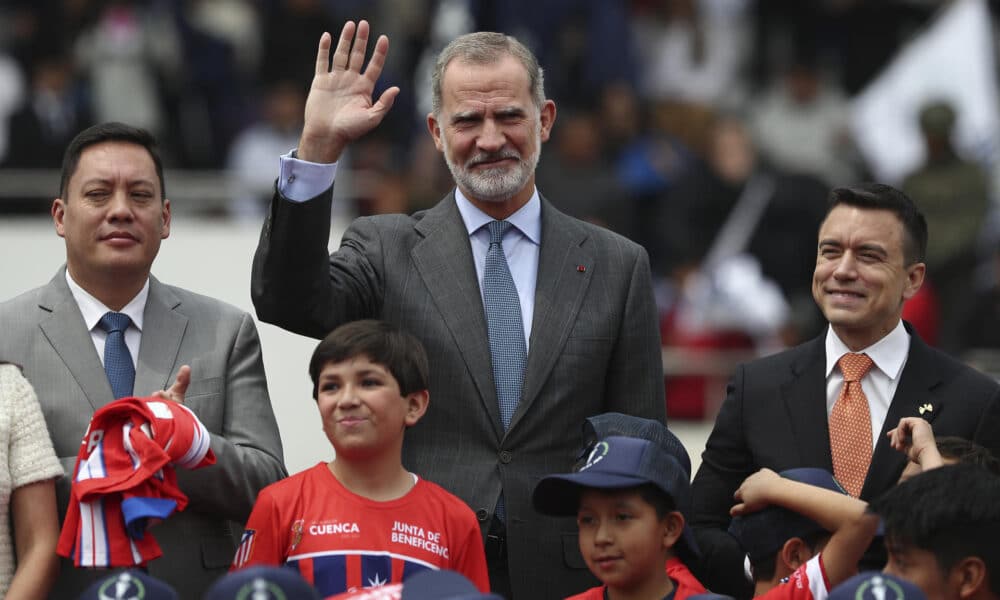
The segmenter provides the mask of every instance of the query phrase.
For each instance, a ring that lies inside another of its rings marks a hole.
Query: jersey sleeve
[[[459,541],[455,555],[455,561],[452,568],[465,576],[474,583],[479,590],[485,593],[490,591],[490,586],[482,535],[477,521],[470,511],[467,518],[460,519],[461,528],[457,531],[463,532],[457,537]]]
[[[279,566],[285,563],[287,558],[286,553],[291,524],[284,522],[278,503],[269,489],[265,488],[260,493],[250,515],[230,570],[237,570],[255,565],[264,565]]]
[[[780,584],[754,600],[827,600],[828,594],[828,584],[822,561],[822,555],[818,554],[797,569],[789,578],[787,582]]]

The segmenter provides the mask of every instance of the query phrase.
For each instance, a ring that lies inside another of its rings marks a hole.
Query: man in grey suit
[[[250,315],[219,301],[159,282],[149,273],[161,243],[170,233],[170,204],[164,195],[162,168],[153,138],[147,132],[115,122],[86,129],[71,142],[64,160],[60,197],[51,205],[56,231],[66,242],[66,264],[49,283],[0,304],[0,355],[21,365],[36,390],[55,448],[68,476],[58,482],[60,517],[65,516],[75,458],[93,412],[121,395],[147,396],[164,389],[190,407],[210,432],[217,464],[197,471],[178,470],[179,485],[190,501],[185,511],[173,515],[153,530],[165,554],[149,564],[150,573],[171,583],[183,598],[199,598],[213,580],[226,572],[258,490],[285,476],[280,439],[269,399],[256,328]],[[65,560],[51,597],[74,598],[101,573],[75,568]],[[127,351],[101,326],[107,313],[128,316],[122,337]],[[123,387],[120,378],[106,374],[106,365],[126,359],[134,384]]]
[[[317,339],[344,321],[374,317],[392,322],[420,337],[431,359],[431,401],[426,417],[406,434],[403,459],[407,468],[448,488],[471,506],[482,524],[493,590],[515,599],[564,597],[594,584],[578,551],[575,521],[544,518],[531,508],[531,490],[542,475],[571,469],[582,444],[582,425],[587,417],[610,410],[665,421],[660,344],[647,255],[640,245],[556,211],[534,188],[534,168],[555,119],[555,104],[544,97],[541,69],[530,52],[513,38],[489,32],[460,36],[441,52],[434,75],[434,111],[426,118],[430,133],[455,177],[457,188],[431,209],[411,215],[386,215],[357,219],[344,234],[339,251],[327,254],[334,166],[347,144],[374,128],[390,108],[399,89],[391,86],[376,100],[371,97],[388,49],[388,39],[379,37],[367,69],[362,71],[370,29],[365,21],[345,24],[330,65],[331,36],[322,36],[300,144],[295,154],[283,157],[277,188],[254,261],[252,295],[260,319]],[[496,296],[507,295],[499,310]]]

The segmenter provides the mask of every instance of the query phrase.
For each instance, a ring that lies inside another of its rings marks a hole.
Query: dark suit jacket
[[[660,343],[647,255],[640,246],[608,231],[564,215],[542,200],[542,230],[533,323],[523,393],[507,433],[499,418],[483,304],[469,239],[453,195],[416,215],[384,215],[357,219],[344,234],[339,251],[327,255],[332,191],[302,204],[275,197],[254,260],[252,297],[260,318],[297,333],[320,338],[342,323],[365,317],[390,321],[418,336],[430,356],[430,406],[423,420],[406,433],[402,457],[407,468],[443,486],[469,504],[486,528],[502,488],[505,492],[511,577],[515,598],[557,598],[581,591],[593,582],[578,553],[574,520],[546,518],[534,512],[530,497],[535,483],[545,474],[570,471],[582,443],[582,425],[586,417],[611,410],[665,421]]]
[[[693,520],[704,555],[704,584],[716,592],[734,594],[742,577],[743,556],[734,539],[724,531],[728,527],[734,492],[745,477],[764,467],[777,471],[800,467],[818,467],[832,471],[826,403],[825,334],[795,348],[739,366],[728,385],[727,396],[709,438],[693,486],[695,512]],[[925,344],[908,325],[911,340],[908,357],[877,443],[860,498],[869,501],[896,483],[906,463],[905,455],[892,449],[886,435],[903,417],[920,416],[932,423],[936,436],[959,436],[984,445],[1000,456],[1000,386],[994,380]],[[933,408],[921,414],[918,408],[928,404]]]
[[[234,556],[235,546],[259,489],[285,476],[280,438],[268,395],[255,323],[248,314],[220,301],[164,284],[151,277],[134,387],[135,395],[148,395],[171,386],[181,365],[192,365],[192,378],[184,403],[193,410],[211,433],[211,446],[218,464],[197,471],[177,470],[180,487],[189,497],[189,506],[152,530],[165,555],[150,563],[150,573],[172,584],[183,598],[199,598],[215,579],[225,573]],[[0,304],[0,355],[19,363],[35,389],[58,457],[67,475],[71,475],[80,445],[93,412],[113,399],[110,385],[82,316],[66,282],[64,268],[47,284]],[[75,598],[91,581],[105,573],[73,568],[71,562],[64,559],[51,598]],[[56,483],[61,520],[65,516],[70,486],[69,476]]]

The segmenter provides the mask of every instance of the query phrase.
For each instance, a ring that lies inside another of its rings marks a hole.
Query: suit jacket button
[[[505,450],[500,452],[499,456],[500,460],[503,464],[507,464],[511,462],[512,457],[511,453]]]
[[[489,518],[489,512],[485,509],[481,509],[483,508],[477,510],[475,514],[478,521],[483,522],[487,521]]]

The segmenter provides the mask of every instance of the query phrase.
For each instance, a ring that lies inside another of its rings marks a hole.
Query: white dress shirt
[[[910,337],[901,320],[890,333],[872,345],[856,352],[866,354],[872,359],[874,365],[861,381],[862,389],[868,401],[871,418],[872,440],[873,449],[877,442],[908,357]],[[842,388],[843,376],[836,364],[843,355],[852,352],[836,334],[830,326],[825,340],[827,415],[829,416]]]
[[[504,236],[503,244],[505,254],[520,301],[526,348],[530,342],[541,235],[541,205],[537,187],[528,202],[506,220],[513,225]],[[336,163],[330,164],[311,163],[294,157],[291,152],[280,157],[278,189],[283,196],[294,202],[304,202],[319,195],[333,184],[336,174]],[[456,187],[455,195],[458,208],[468,233],[481,293],[486,254],[489,247],[489,233],[485,225],[493,219],[475,206]]]
[[[101,318],[105,313],[113,311],[86,291],[73,280],[67,268],[66,279],[72,295],[78,306],[102,364],[104,360],[104,350],[107,333],[98,324]],[[132,322],[124,333],[125,342],[132,359],[133,366],[137,365],[137,359],[141,341],[141,335],[143,324],[144,311],[149,291],[149,278],[137,295],[119,311],[129,316]]]

